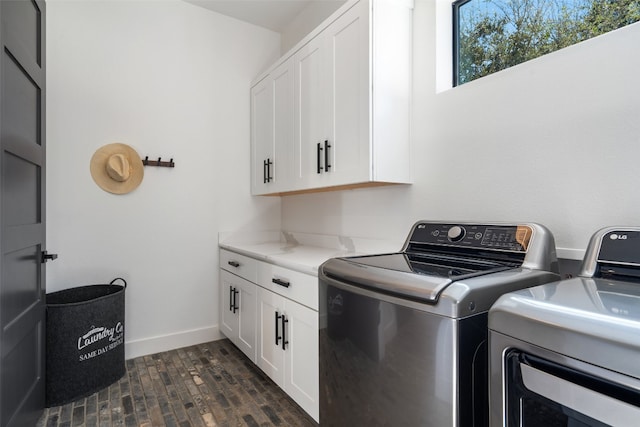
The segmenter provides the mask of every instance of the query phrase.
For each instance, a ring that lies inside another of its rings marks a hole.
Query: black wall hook
[[[169,161],[162,161],[162,159],[160,156],[156,161],[152,160],[149,160],[149,156],[145,156],[145,157],[142,161],[143,165],[146,166],[170,167],[175,167],[175,164],[172,157]]]

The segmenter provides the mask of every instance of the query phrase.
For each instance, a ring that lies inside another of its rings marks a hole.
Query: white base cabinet
[[[255,363],[257,350],[256,346],[257,318],[256,314],[258,287],[254,284],[240,277],[234,275],[226,271],[222,270],[220,273],[221,299],[222,305],[220,327],[222,333],[226,336]]]
[[[280,267],[226,250],[220,249],[220,330],[227,337],[314,419],[319,421],[319,353],[318,290],[317,277]]]
[[[318,422],[319,416],[319,372],[318,312],[260,287],[258,298],[259,322],[261,324],[257,363],[260,368],[289,395],[310,415]]]
[[[220,273],[219,277],[220,293],[220,331],[226,336],[255,363],[257,352],[257,294],[258,288],[255,284],[257,277],[257,263],[254,259],[228,251],[220,250]]]

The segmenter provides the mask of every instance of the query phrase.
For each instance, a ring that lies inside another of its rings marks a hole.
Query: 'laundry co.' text
[[[124,333],[123,335],[124,325],[119,321],[115,326],[110,328],[104,327],[93,327],[89,332],[78,338],[77,344],[77,348],[79,351],[85,349],[89,346],[100,342],[106,339],[110,342],[97,349],[80,354],[79,359],[81,362],[95,357],[105,353],[124,343]]]

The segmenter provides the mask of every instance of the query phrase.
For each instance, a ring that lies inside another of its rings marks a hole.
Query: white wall
[[[640,60],[637,50],[640,43],[640,22],[454,89],[436,93],[436,32],[451,34],[435,22],[435,1],[416,0],[414,14],[413,170],[415,183],[411,186],[381,188],[283,197],[282,224],[285,230],[404,240],[413,222],[422,219],[496,221],[532,221],[542,223],[552,230],[561,257],[581,258],[589,238],[594,231],[606,225],[640,225],[640,193],[637,189],[640,182],[640,86],[636,83]]]
[[[284,28],[281,34],[281,50],[282,54],[286,53],[341,6],[347,1],[345,0],[324,0],[320,1],[312,1],[295,17],[293,21]]]
[[[47,188],[48,250],[61,254],[58,260],[47,265],[47,292],[85,284],[105,283],[121,275],[130,283],[126,293],[126,358],[218,338],[218,231],[280,228],[280,200],[249,197],[249,84],[256,74],[279,56],[280,35],[183,2],[167,0],[163,1],[47,1],[47,139]],[[135,148],[141,156],[175,158],[175,169],[146,167],[144,181],[136,191],[121,197],[104,192],[94,184],[89,172],[89,160],[97,148],[111,142],[124,142]]]
[[[279,56],[280,36],[180,1],[47,1],[48,249],[61,255],[47,267],[48,292],[89,283],[104,283],[119,275],[130,281],[126,294],[127,358],[186,345],[218,337],[217,232],[279,229],[397,240],[400,246],[413,222],[422,219],[534,221],[547,225],[554,233],[561,255],[579,257],[593,231],[608,224],[639,224],[640,196],[636,189],[640,174],[636,161],[640,154],[640,87],[634,83],[640,57],[634,54],[640,41],[640,23],[451,90],[436,93],[435,1],[416,0],[414,40],[414,111],[413,136],[415,185],[270,198],[249,197],[249,82]],[[98,189],[89,175],[89,160],[98,147],[112,142],[124,142],[134,147],[141,155],[174,157],[176,169],[146,168],[142,185],[129,195],[115,196]]]

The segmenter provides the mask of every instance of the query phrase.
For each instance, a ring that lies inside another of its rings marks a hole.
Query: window
[[[453,3],[454,53],[453,57],[454,85],[460,85],[479,78],[633,23],[640,20],[640,0],[458,0]]]

